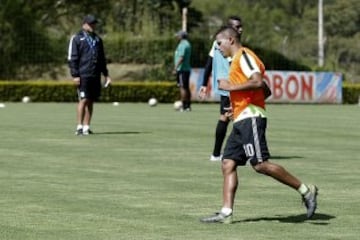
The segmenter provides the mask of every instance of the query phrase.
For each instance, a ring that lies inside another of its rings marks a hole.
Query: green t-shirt
[[[182,39],[177,46],[174,57],[174,65],[176,65],[181,57],[183,57],[183,61],[178,67],[176,70],[179,71],[190,71],[191,69],[190,61],[191,55],[191,46],[190,42],[186,39]]]

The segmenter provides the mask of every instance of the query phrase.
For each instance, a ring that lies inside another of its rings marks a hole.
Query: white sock
[[[90,125],[84,125],[83,127],[83,131],[88,131],[90,127],[88,126]]]
[[[301,195],[305,196],[305,195],[309,190],[309,189],[306,185],[302,183],[298,189],[297,190]]]
[[[83,125],[79,124],[77,126],[77,130],[84,128],[83,127]]]
[[[230,208],[224,207],[221,209],[221,213],[222,213],[227,216],[228,216],[232,214],[232,209]]]

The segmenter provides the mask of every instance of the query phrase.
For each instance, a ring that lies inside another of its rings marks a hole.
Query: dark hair
[[[237,16],[231,16],[228,18],[227,25],[228,25],[234,28],[235,28],[236,31],[239,32],[241,38],[242,30],[243,30],[242,28],[243,24],[241,18]]]
[[[233,15],[231,16],[230,17],[229,15],[228,20],[232,20],[239,21],[242,25],[242,21],[241,17]]]
[[[232,38],[236,39],[236,41],[240,43],[240,40],[241,36],[235,29],[228,25],[225,25],[221,26],[218,30],[215,35],[216,37],[218,34],[222,34],[225,33],[228,37],[232,37]]]

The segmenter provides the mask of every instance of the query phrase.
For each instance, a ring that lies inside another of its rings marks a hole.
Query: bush
[[[346,104],[354,104],[359,102],[360,94],[360,84],[352,84],[344,83],[343,86],[343,103]]]
[[[23,96],[29,96],[33,102],[75,102],[78,100],[75,87],[71,82],[30,82],[32,81],[25,82],[14,81],[10,82],[0,82],[0,101],[21,101]],[[160,102],[173,102],[178,99],[179,91],[173,82],[154,83],[152,82],[132,82],[130,83],[113,83],[110,87],[103,90],[100,100],[102,102],[111,102],[115,101],[128,102],[147,102],[149,98],[154,97]]]
[[[30,96],[32,102],[75,102],[78,100],[75,88],[71,82],[35,81],[19,82],[21,81],[0,81],[0,101],[12,102],[21,101],[23,96]],[[113,83],[110,88],[103,89],[101,98],[100,99],[101,102],[113,102],[117,101],[122,102],[147,102],[149,98],[154,97],[160,102],[169,103],[178,100],[179,96],[179,89],[175,86],[174,82],[124,82],[120,83]],[[360,92],[360,84],[352,84],[344,83],[343,88],[343,104],[354,104],[358,103]]]

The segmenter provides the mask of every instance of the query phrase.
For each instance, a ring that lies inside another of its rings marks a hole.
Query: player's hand
[[[223,80],[219,79],[218,82],[218,88],[221,90],[230,91],[231,89],[231,85],[229,81],[227,80]]]
[[[110,85],[112,81],[110,77],[108,75],[105,79],[105,82],[104,87],[106,88]]]
[[[199,91],[198,95],[201,100],[205,99],[207,95],[207,88],[205,86],[201,86],[199,90]]]
[[[265,81],[264,79],[263,81],[263,88],[262,86],[264,93],[265,99],[266,99],[272,95],[272,92],[270,88],[266,82]]]
[[[228,119],[233,120],[233,113],[231,105],[230,107],[224,107],[224,110],[226,110],[225,114],[224,114]]]
[[[79,84],[80,86],[80,77],[75,77],[73,80],[74,84],[78,86]]]

